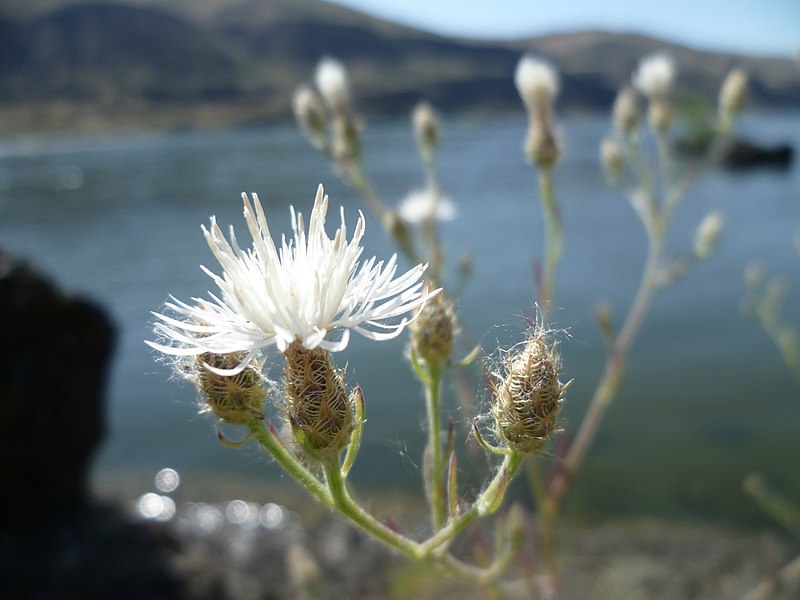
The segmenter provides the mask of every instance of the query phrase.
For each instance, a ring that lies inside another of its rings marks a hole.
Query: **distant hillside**
[[[714,96],[725,71],[737,64],[749,69],[753,80],[751,103],[766,107],[800,107],[800,71],[790,59],[745,57],[696,51],[644,36],[584,32],[497,43],[450,39],[384,21],[317,0],[138,0],[84,3],[74,0],[5,0],[0,10],[0,130],[141,124],[189,126],[282,118],[288,116],[291,92],[297,84],[310,78],[318,58],[328,53],[345,61],[350,71],[360,110],[370,113],[407,111],[423,96],[447,111],[521,110],[511,76],[521,53],[529,49],[552,60],[563,73],[562,109],[598,110],[607,108],[641,56],[658,49],[669,49],[680,63],[682,94]]]

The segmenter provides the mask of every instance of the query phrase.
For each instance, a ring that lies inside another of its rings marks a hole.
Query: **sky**
[[[690,46],[695,49],[728,51],[747,54],[795,56],[800,48],[800,0],[603,0],[409,0],[333,0],[338,4],[389,20],[445,35],[500,39],[517,38],[582,29],[602,29],[607,31],[645,33]]]

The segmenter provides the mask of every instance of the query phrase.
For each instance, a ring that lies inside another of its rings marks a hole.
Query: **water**
[[[234,451],[217,444],[211,420],[198,415],[193,387],[171,380],[171,372],[142,341],[152,339],[150,310],[157,310],[170,293],[181,299],[204,295],[212,284],[197,265],[216,267],[199,229],[212,213],[245,236],[239,193],[258,191],[275,232],[288,231],[290,203],[308,213],[317,183],[324,182],[335,206],[342,204],[351,225],[362,204],[338,179],[325,159],[306,144],[292,124],[242,131],[191,132],[82,138],[23,136],[0,141],[0,244],[34,261],[67,289],[104,303],[120,330],[110,387],[110,435],[93,469],[97,485],[140,481],[166,466],[177,469],[185,482],[268,487],[283,484],[278,469],[254,450]],[[678,253],[688,248],[697,224],[710,209],[723,212],[727,226],[718,253],[658,296],[632,355],[627,379],[576,486],[573,508],[586,513],[664,513],[747,520],[756,511],[740,490],[743,476],[758,469],[800,502],[800,480],[792,460],[800,448],[800,391],[765,334],[740,312],[745,265],[755,258],[793,284],[783,310],[790,322],[800,325],[800,262],[791,242],[800,225],[800,170],[788,171],[706,172],[678,212],[670,244]],[[452,269],[461,254],[470,254],[474,275],[458,301],[466,332],[490,353],[521,340],[524,316],[532,314],[532,262],[541,254],[542,230],[534,174],[524,163],[520,151],[525,125],[520,119],[448,122],[440,162],[443,188],[459,207],[459,218],[441,227]],[[642,267],[645,239],[627,202],[604,184],[596,162],[598,142],[607,131],[606,120],[586,118],[563,123],[566,157],[555,177],[565,223],[566,245],[559,275],[556,325],[566,330],[561,347],[567,378],[574,378],[567,406],[567,429],[575,429],[603,365],[604,351],[592,318],[597,301],[609,302],[620,320],[630,301]],[[380,345],[355,338],[340,360],[349,362],[348,378],[363,385],[369,407],[366,440],[353,474],[358,486],[417,490],[422,439],[422,397],[402,356],[406,336]],[[394,203],[423,182],[406,122],[371,123],[365,134],[366,166],[387,203]],[[800,143],[800,115],[748,117],[740,129],[759,141]],[[368,215],[366,254],[387,256],[394,250]],[[465,434],[472,413],[455,407],[450,393],[458,433]]]

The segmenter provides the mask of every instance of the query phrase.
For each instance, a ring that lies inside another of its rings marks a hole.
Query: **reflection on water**
[[[162,494],[148,492],[141,495],[135,503],[136,513],[140,519],[165,522],[175,520],[178,531],[204,536],[211,536],[221,532],[228,526],[241,533],[262,528],[269,531],[283,531],[289,525],[291,513],[281,505],[273,502],[263,504],[237,499],[221,503],[185,502],[179,508],[171,496],[165,494],[177,492],[180,482],[180,474],[170,467],[159,470],[154,479],[155,486]],[[241,553],[243,557],[249,555],[251,548],[236,546],[242,544],[242,537],[230,532],[229,538],[231,557]]]
[[[324,183],[334,206],[342,204],[351,217],[363,208],[359,199],[336,179],[325,159],[308,147],[293,125],[252,130],[74,139],[20,138],[0,140],[0,243],[38,263],[65,288],[92,296],[108,306],[121,332],[109,391],[111,431],[94,476],[151,473],[170,463],[137,508],[143,518],[165,518],[181,482],[177,472],[216,481],[221,473],[270,486],[280,472],[252,447],[236,452],[217,444],[213,424],[198,415],[194,388],[171,380],[170,365],[157,362],[142,340],[152,338],[150,311],[159,309],[169,293],[182,298],[202,296],[213,285],[198,265],[216,268],[199,228],[214,214],[222,226],[241,223],[240,191],[259,192],[275,235],[289,230],[288,204],[308,211],[318,182]],[[741,479],[749,471],[764,471],[791,495],[800,498],[800,484],[789,458],[797,453],[798,389],[766,336],[739,312],[744,266],[754,259],[790,281],[785,320],[800,324],[799,261],[791,243],[800,227],[800,171],[796,167],[786,172],[706,173],[677,212],[671,248],[688,251],[698,222],[711,210],[720,210],[727,224],[717,254],[658,296],[633,353],[628,376],[575,491],[594,509],[742,513],[750,505],[741,492]],[[459,255],[470,254],[473,278],[457,302],[464,329],[490,353],[519,341],[523,317],[533,311],[532,263],[541,255],[542,227],[534,173],[524,164],[521,149],[526,123],[520,119],[446,123],[440,159],[442,187],[458,208],[458,218],[440,225],[453,283]],[[555,177],[566,237],[554,319],[571,336],[561,344],[566,378],[574,380],[566,406],[567,431],[578,424],[601,368],[605,350],[594,325],[595,305],[606,301],[619,322],[629,305],[642,265],[645,242],[634,214],[619,193],[606,187],[597,163],[597,147],[609,128],[606,119],[563,120],[567,154]],[[364,389],[369,421],[353,477],[358,486],[388,486],[418,491],[423,399],[403,355],[405,340],[376,344],[356,339],[340,358],[349,364],[348,379]],[[395,205],[424,182],[406,121],[370,124],[364,137],[366,167],[387,203]],[[800,144],[800,115],[746,118],[742,129],[757,142]],[[181,505],[169,518],[218,527],[231,522],[227,505]],[[389,256],[394,249],[368,213],[365,255]],[[260,524],[280,522],[280,506],[260,505]],[[472,415],[456,409],[454,426],[465,438]],[[235,505],[230,514],[252,524],[251,506]],[[451,386],[444,402],[455,404]]]

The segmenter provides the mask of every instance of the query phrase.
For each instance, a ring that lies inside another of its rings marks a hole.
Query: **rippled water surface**
[[[109,393],[110,434],[94,469],[97,482],[149,476],[167,466],[207,484],[247,479],[258,487],[276,482],[280,472],[253,449],[237,452],[218,445],[212,421],[197,413],[193,387],[173,380],[170,369],[142,341],[151,336],[152,315],[170,294],[182,299],[203,295],[213,284],[198,266],[217,268],[199,229],[214,213],[222,224],[235,224],[241,241],[246,238],[239,193],[257,191],[268,212],[273,233],[289,230],[289,204],[308,212],[318,182],[326,184],[334,206],[343,205],[350,224],[363,205],[290,125],[240,131],[192,132],[100,137],[22,137],[0,140],[0,244],[34,261],[67,289],[100,300],[112,314],[120,332]],[[754,259],[785,278],[790,289],[783,309],[788,320],[800,325],[800,261],[791,241],[800,228],[800,171],[796,165],[787,171],[705,172],[676,215],[671,245],[677,255],[689,247],[697,224],[710,209],[722,212],[727,226],[718,253],[658,296],[632,356],[628,376],[576,488],[577,506],[586,511],[686,513],[737,517],[750,514],[750,503],[741,492],[741,477],[757,469],[798,499],[800,484],[794,460],[800,450],[800,391],[764,333],[740,312],[744,267]],[[524,317],[533,313],[531,266],[541,253],[542,231],[534,173],[524,164],[520,151],[525,124],[516,118],[489,122],[448,121],[440,159],[442,186],[458,207],[458,218],[441,226],[453,278],[459,256],[470,255],[474,274],[458,301],[466,334],[490,353],[520,340]],[[609,302],[620,319],[630,302],[643,263],[645,240],[629,204],[603,182],[596,159],[599,140],[607,131],[605,120],[584,118],[562,124],[567,155],[554,180],[565,223],[566,244],[559,279],[555,325],[568,332],[560,339],[566,378],[572,378],[565,427],[571,431],[579,421],[602,366],[604,351],[592,318],[597,301]],[[406,337],[382,345],[355,338],[340,359],[349,363],[348,380],[362,384],[369,406],[366,439],[353,475],[358,485],[417,490],[423,432],[422,397],[403,354]],[[421,169],[414,159],[413,140],[404,122],[371,123],[365,134],[366,166],[386,202],[392,204],[423,183]],[[800,116],[748,117],[740,128],[758,141],[800,143]],[[388,257],[394,250],[369,215],[365,253]],[[452,399],[456,431],[465,436],[472,413],[469,407],[456,408]]]

